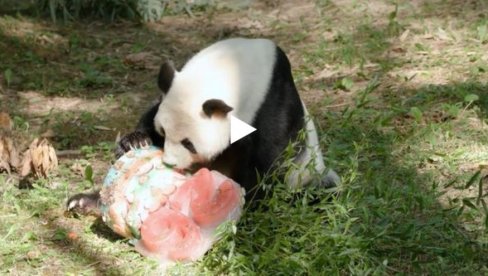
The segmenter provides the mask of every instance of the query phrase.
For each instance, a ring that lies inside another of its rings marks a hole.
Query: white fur
[[[289,172],[288,173],[286,180],[288,184],[291,188],[296,188],[309,183],[315,178],[319,178],[314,182],[320,182],[324,180],[328,183],[325,184],[333,184],[337,185],[341,182],[339,176],[332,170],[328,170],[325,179],[322,177],[326,171],[316,129],[314,123],[309,114],[303,102],[302,103],[306,122],[305,131],[306,138],[305,147],[294,159]]]
[[[269,87],[276,55],[276,45],[268,39],[248,39],[238,38],[220,41],[204,49],[196,55],[182,68],[181,72],[176,72],[171,87],[160,106],[155,118],[155,127],[159,132],[160,126],[164,128],[166,135],[163,161],[179,168],[188,168],[192,163],[193,157],[190,152],[181,145],[181,140],[188,138],[194,145],[199,156],[210,161],[230,145],[230,124],[229,115],[225,118],[207,118],[202,111],[202,104],[209,99],[220,99],[234,109],[230,113],[245,122],[251,124],[258,109],[262,103]]]

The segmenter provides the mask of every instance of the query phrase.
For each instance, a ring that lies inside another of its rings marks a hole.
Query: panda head
[[[161,66],[158,81],[158,86],[163,91],[162,100],[154,119],[155,130],[164,138],[164,149],[163,162],[179,169],[188,169],[197,164],[204,164],[212,160],[230,145],[230,117],[228,113],[234,109],[218,98],[205,98],[200,96],[198,82],[176,71],[171,62],[167,62]]]

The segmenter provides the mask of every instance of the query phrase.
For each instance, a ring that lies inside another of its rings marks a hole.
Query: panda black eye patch
[[[182,140],[181,143],[187,150],[194,154],[198,153],[197,152],[192,142],[187,138],[186,138]]]
[[[159,130],[160,135],[164,137],[165,137],[165,132],[163,127],[160,127]]]

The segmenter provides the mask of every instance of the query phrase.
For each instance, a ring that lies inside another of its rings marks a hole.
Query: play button
[[[231,144],[246,136],[255,131],[257,129],[239,119],[233,116],[231,116]]]

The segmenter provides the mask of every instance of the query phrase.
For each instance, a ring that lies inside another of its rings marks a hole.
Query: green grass
[[[233,18],[261,18],[262,30],[242,27],[230,35],[272,36],[290,55],[298,87],[317,123],[327,163],[341,175],[343,183],[338,194],[312,189],[291,193],[271,176],[263,182],[276,185],[276,191],[266,199],[263,206],[245,212],[234,235],[230,230],[202,260],[190,266],[176,267],[173,274],[262,275],[483,275],[488,274],[488,230],[487,186],[488,146],[487,45],[485,32],[487,7],[484,1],[419,1],[416,7],[408,1],[373,1],[318,1],[309,11],[305,6],[290,13],[304,13],[296,23],[251,14],[234,12]],[[36,181],[34,190],[18,190],[15,177],[0,174],[0,274],[154,275],[158,273],[157,263],[142,257],[124,240],[116,237],[103,224],[93,218],[64,216],[64,204],[69,195],[92,188],[101,182],[112,159],[111,152],[117,132],[125,133],[133,128],[140,113],[157,94],[154,81],[157,68],[134,68],[124,63],[125,55],[147,51],[163,60],[170,55],[179,65],[195,51],[222,34],[222,26],[232,29],[233,20],[206,24],[177,16],[160,25],[142,26],[125,23],[104,29],[81,23],[60,26],[20,17],[0,17],[0,82],[0,106],[14,116],[15,133],[27,141],[51,128],[56,149],[79,149],[81,154],[62,158],[60,169],[48,179]],[[102,103],[99,108],[67,112],[54,108],[49,114],[37,115],[22,108],[25,104],[14,95],[24,90],[34,90],[44,96],[80,97],[85,104],[91,99]],[[61,41],[53,51],[45,53],[42,35]],[[31,23],[36,27],[26,36],[11,31]],[[80,176],[80,168],[93,168],[93,177]],[[191,42],[181,37],[181,29],[193,36]],[[97,130],[96,126],[108,127],[114,130]]]

